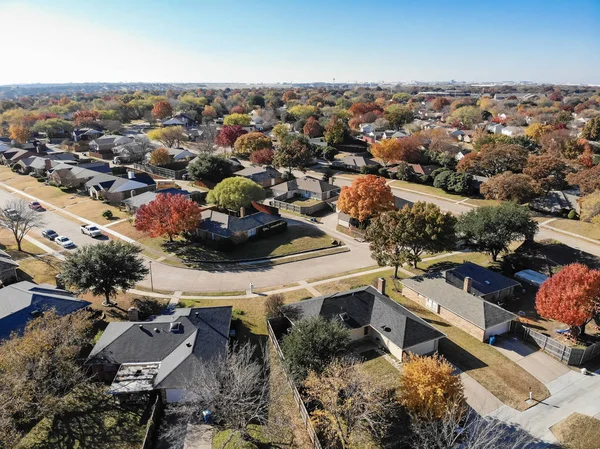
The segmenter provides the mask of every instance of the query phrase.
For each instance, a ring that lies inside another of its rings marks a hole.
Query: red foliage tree
[[[338,200],[338,208],[343,212],[362,223],[382,212],[388,211],[394,209],[394,198],[390,187],[386,183],[386,179],[373,175],[366,175],[355,179],[351,186],[343,187]]]
[[[585,195],[593,193],[596,190],[600,189],[600,165],[596,165],[591,168],[567,175],[567,180],[571,185],[575,185],[579,187],[582,194]]]
[[[305,135],[311,138],[319,137],[323,135],[323,128],[318,121],[312,116],[307,119],[307,120],[304,126],[303,131]]]
[[[369,112],[376,111],[383,112],[382,108],[377,104],[372,102],[368,103],[359,103],[361,102],[353,104],[348,110],[352,113],[353,116],[359,115],[363,115]]]
[[[450,104],[450,102],[447,98],[443,97],[437,97],[433,100],[432,105],[432,109],[436,111],[440,111],[441,110],[446,106]]]
[[[97,120],[100,116],[100,113],[98,111],[90,110],[78,110],[73,115],[73,119],[75,126],[86,126]]]
[[[156,199],[148,204],[140,207],[136,215],[135,226],[138,230],[149,233],[150,237],[158,237],[168,235],[169,241],[173,242],[173,236],[185,231],[193,231],[198,225],[201,219],[201,210],[198,204],[182,195],[164,194],[158,194]]]
[[[242,135],[247,133],[242,126],[238,125],[225,125],[218,134],[215,139],[215,143],[220,146],[227,147],[233,147],[237,139]]]
[[[235,113],[239,114],[243,114],[246,112],[244,108],[242,106],[238,105],[232,107],[230,111],[231,114],[235,114]]]
[[[423,153],[421,147],[423,144],[423,139],[419,136],[409,136],[398,139],[398,160],[404,161],[408,163],[420,163],[423,159]]]
[[[250,160],[253,164],[260,165],[272,165],[274,156],[274,151],[265,147],[264,149],[253,151],[250,155]]]
[[[585,144],[584,148],[585,148],[583,153],[579,158],[579,162],[584,166],[587,168],[592,168],[594,165],[593,159],[594,157],[594,153],[592,148],[590,144]]]
[[[561,271],[545,281],[541,286],[536,296],[536,310],[544,318],[557,320],[574,328],[579,328],[582,334],[585,333],[585,326],[598,312],[600,304],[600,270],[593,270],[582,264],[572,264],[565,267]]]
[[[172,107],[168,101],[162,100],[157,102],[154,106],[152,110],[152,116],[156,119],[161,120],[172,115],[173,111]]]

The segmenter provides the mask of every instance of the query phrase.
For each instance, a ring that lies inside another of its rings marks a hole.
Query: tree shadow
[[[484,368],[488,366],[487,364],[446,337],[439,342],[439,351],[452,363],[462,370],[467,371],[475,369]]]

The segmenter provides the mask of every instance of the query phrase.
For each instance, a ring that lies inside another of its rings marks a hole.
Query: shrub
[[[378,171],[379,176],[387,178],[389,177],[389,173],[387,169],[385,168],[380,168]]]
[[[435,176],[433,183],[433,186],[437,188],[442,188],[440,189],[447,190],[448,188],[448,183],[450,178],[453,173],[452,171],[446,170],[447,171],[443,171]]]
[[[105,210],[102,214],[102,216],[108,220],[112,219],[113,218],[113,214],[112,211],[108,210]]]
[[[567,217],[572,220],[578,220],[579,218],[579,214],[574,210],[570,210]]]
[[[269,295],[265,302],[264,306],[265,310],[265,314],[267,318],[273,318],[280,315],[280,308],[284,303],[284,296],[279,293],[275,294]]]

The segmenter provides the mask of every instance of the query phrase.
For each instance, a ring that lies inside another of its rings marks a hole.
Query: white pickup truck
[[[93,225],[81,225],[80,227],[81,233],[88,235],[91,237],[97,237],[102,235],[101,231],[97,226]]]

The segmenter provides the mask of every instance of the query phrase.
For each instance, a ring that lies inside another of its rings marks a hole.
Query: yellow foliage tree
[[[170,158],[169,151],[165,148],[161,147],[153,151],[150,155],[150,165],[161,166],[169,164]]]
[[[147,133],[148,138],[159,141],[168,147],[172,147],[181,142],[186,140],[186,136],[184,128],[180,126],[167,126],[169,127],[160,128],[152,130]]]
[[[402,152],[402,147],[398,139],[382,139],[381,141],[376,143],[371,146],[370,150],[372,154],[382,162],[384,166],[387,166],[390,162],[394,161],[399,160]]]
[[[538,142],[539,142],[544,135],[549,132],[553,130],[552,126],[548,125],[544,125],[540,123],[535,123],[530,125],[526,128],[524,132],[526,136]]]
[[[580,200],[581,210],[581,220],[583,221],[590,222],[597,225],[600,225],[600,190],[596,190],[590,194],[585,196]]]
[[[432,357],[413,355],[404,363],[401,378],[402,389],[400,395],[400,400],[403,406],[413,415],[425,418],[442,418],[449,410],[457,405],[463,406],[465,402],[462,383],[459,377],[453,374],[455,368],[441,356],[437,354]]]
[[[28,128],[21,124],[11,124],[9,128],[10,138],[22,144],[26,143],[30,136],[30,132]]]
[[[224,125],[228,125],[230,126],[235,125],[246,126],[250,124],[251,120],[250,116],[246,114],[238,113],[234,113],[226,116],[223,121]]]

